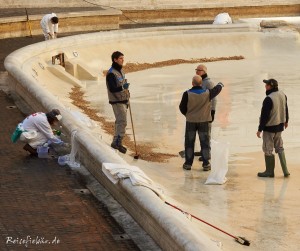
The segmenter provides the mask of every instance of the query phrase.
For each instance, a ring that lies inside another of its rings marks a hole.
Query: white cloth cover
[[[229,147],[229,143],[218,142],[214,140],[211,140],[211,157],[212,155],[211,162],[211,171],[205,183],[205,185],[212,184],[224,184],[227,180],[226,176],[228,169],[228,163]]]
[[[213,24],[232,24],[232,20],[228,13],[219,13],[215,18]]]
[[[148,188],[155,192],[160,198],[164,200],[163,196],[163,192],[161,188],[157,187],[155,184],[142,170],[135,166],[121,164],[109,163],[103,163],[102,166],[102,170],[105,175],[109,178],[109,180],[115,184],[121,179],[129,178],[133,186],[143,186]]]

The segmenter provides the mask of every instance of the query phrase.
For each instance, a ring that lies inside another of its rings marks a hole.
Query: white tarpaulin
[[[211,140],[211,171],[205,183],[206,185],[211,184],[224,184],[227,180],[226,176],[228,169],[228,162],[229,148],[229,144],[228,142],[222,143],[224,142],[218,142],[214,140]]]
[[[119,181],[119,179],[129,178],[133,186],[143,186],[149,188],[155,192],[158,196],[162,198],[162,194],[163,192],[161,188],[157,187],[153,181],[139,168],[138,167],[129,165],[112,163],[103,163],[102,166],[102,170],[105,175],[115,184]]]

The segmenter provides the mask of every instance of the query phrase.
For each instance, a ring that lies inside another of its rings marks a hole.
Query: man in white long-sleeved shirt
[[[48,40],[57,38],[58,28],[58,18],[55,13],[51,13],[44,16],[41,21],[40,24],[43,31],[44,37],[45,35],[45,40]]]
[[[30,115],[24,119],[22,123],[22,127],[24,131],[20,136],[20,140],[27,143],[24,147],[24,150],[28,151],[35,154],[37,147],[44,145],[45,143],[63,145],[64,143],[62,140],[55,136],[52,130],[51,125],[55,125],[62,117],[58,109],[54,109],[47,113],[38,112]]]

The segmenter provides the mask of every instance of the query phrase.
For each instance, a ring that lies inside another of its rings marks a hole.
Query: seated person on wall
[[[233,23],[231,18],[229,14],[227,13],[219,13],[215,18],[213,24],[231,24]]]
[[[55,144],[62,145],[66,144],[62,140],[55,136],[51,127],[52,126],[57,124],[62,118],[59,109],[54,109],[47,113],[38,112],[30,115],[24,119],[21,125],[23,131],[19,139],[27,144],[22,148],[32,154],[36,154],[37,147],[42,146],[46,143],[51,144]]]

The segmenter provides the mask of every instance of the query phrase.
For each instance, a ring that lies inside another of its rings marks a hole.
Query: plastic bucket
[[[41,146],[37,148],[38,157],[41,158],[48,158],[48,155],[49,147]]]
[[[62,166],[66,165],[70,160],[70,156],[69,155],[65,155],[63,156],[59,156],[58,159],[58,164]]]

